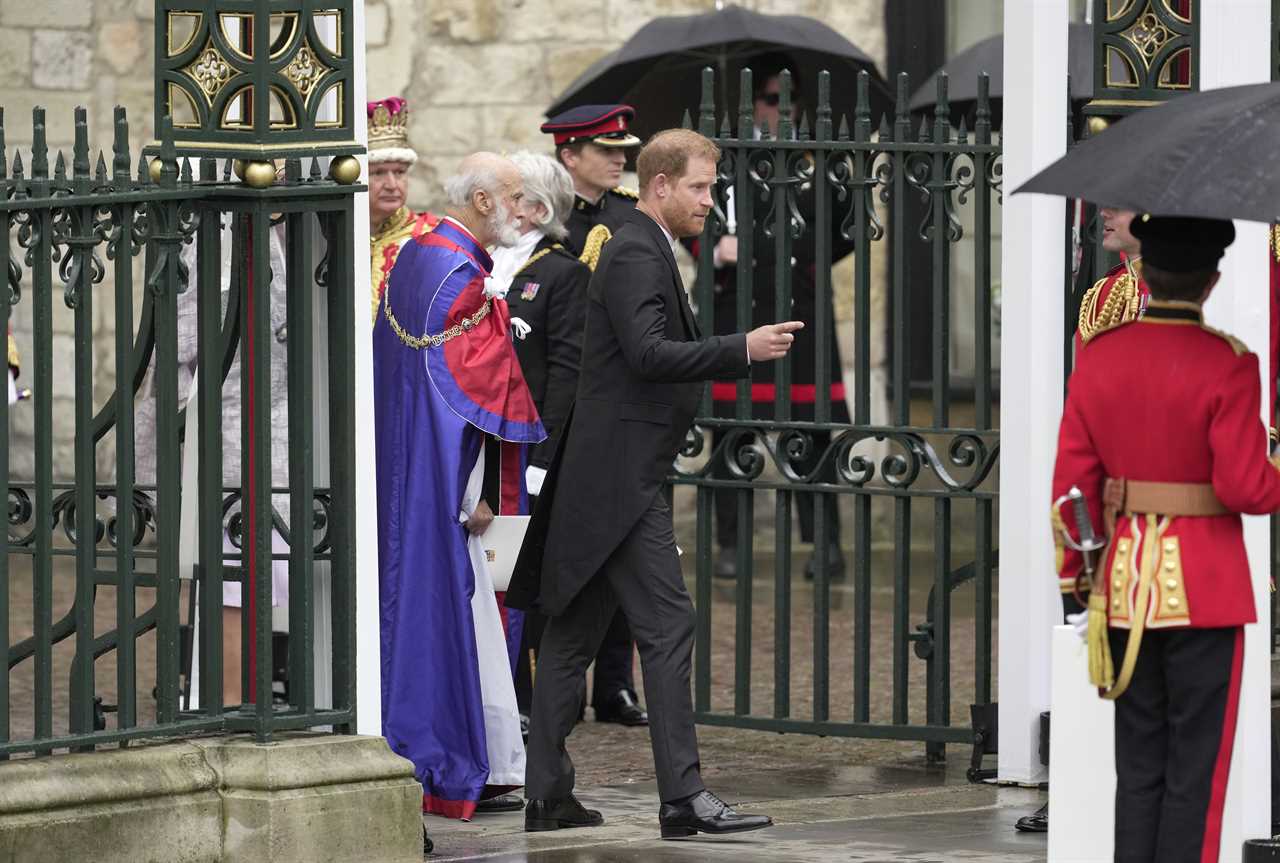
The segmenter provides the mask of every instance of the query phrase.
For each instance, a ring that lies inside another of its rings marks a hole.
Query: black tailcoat
[[[577,399],[537,505],[507,596],[507,604],[517,608],[535,607],[552,616],[560,614],[627,536],[659,492],[698,408],[703,382],[714,377],[744,377],[749,371],[745,333],[701,338],[680,279],[672,248],[659,224],[637,209],[606,245],[589,285],[582,366]]]

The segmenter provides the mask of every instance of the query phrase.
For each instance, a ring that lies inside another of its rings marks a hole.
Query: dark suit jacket
[[[560,614],[630,532],[658,493],[695,415],[704,381],[714,377],[741,377],[749,373],[745,333],[702,338],[688,304],[672,251],[660,226],[638,209],[607,243],[589,285],[579,393],[533,516],[506,600],[512,608],[536,608],[553,616]]]
[[[592,272],[560,243],[545,237],[534,249],[529,262],[515,276],[506,297],[511,315],[523,319],[533,329],[527,337],[514,342],[521,368],[548,436],[547,440],[532,449],[529,458],[531,464],[545,468],[549,466],[574,399],[578,383],[587,287]]]

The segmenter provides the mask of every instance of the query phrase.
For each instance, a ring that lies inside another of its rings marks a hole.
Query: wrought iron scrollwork
[[[676,477],[705,484],[717,484],[717,475],[737,482],[760,479],[769,463],[773,465],[785,485],[799,486],[826,483],[834,476],[838,485],[863,489],[878,478],[886,490],[904,491],[914,489],[926,476],[948,493],[976,493],[989,478],[998,460],[999,444],[989,435],[968,431],[854,427],[832,430],[805,424],[755,422],[746,427],[717,422],[723,437],[705,462],[697,466],[677,462]],[[687,436],[681,455],[693,460],[702,454],[704,428],[695,426]],[[892,450],[877,461],[857,448],[870,442],[887,444]],[[819,433],[829,438],[819,447]],[[942,447],[934,444],[942,438]]]

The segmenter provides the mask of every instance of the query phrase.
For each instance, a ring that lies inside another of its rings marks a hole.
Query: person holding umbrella
[[[840,355],[834,331],[835,316],[831,291],[819,298],[815,275],[815,242],[810,229],[791,246],[791,316],[809,325],[798,334],[792,354],[790,402],[792,420],[812,421],[815,415],[817,362],[828,362],[830,373],[831,422],[849,423]],[[782,73],[794,66],[786,54],[769,53],[750,60],[754,81],[753,112],[756,130],[778,134],[782,117]],[[714,331],[718,334],[734,333],[738,325],[738,237],[731,233],[719,238],[713,253],[715,272],[713,293]],[[767,233],[762,212],[749,221],[739,211],[731,221],[753,226],[752,295],[753,318],[765,319],[774,313],[777,293],[775,280],[776,242]],[[713,571],[715,578],[730,579],[737,577],[736,550],[739,529],[736,491],[719,489],[714,496],[718,554]],[[752,419],[772,419],[776,395],[773,364],[764,364],[751,370]],[[828,579],[843,578],[846,565],[839,540],[840,528],[838,509],[834,499],[825,507]],[[734,417],[737,387],[733,381],[719,379],[712,384],[713,409],[716,417]],[[797,495],[801,539],[813,543],[815,535],[813,494]],[[808,474],[817,465],[832,440],[829,432],[813,432],[810,456],[794,466],[798,472]],[[814,326],[818,303],[825,303],[831,349],[828,357],[817,358]],[[840,234],[840,219],[832,219],[832,263],[852,252],[852,243]],[[812,187],[800,190],[796,202],[806,225],[815,224]],[[790,123],[798,120],[800,96],[797,85],[792,85]],[[720,478],[732,478],[727,463],[718,459],[713,474]],[[815,578],[816,562],[812,557],[803,568],[806,580]],[[713,431],[713,447],[726,437],[724,430]],[[822,481],[836,482],[834,462]],[[747,208],[735,201],[730,205],[745,212]]]

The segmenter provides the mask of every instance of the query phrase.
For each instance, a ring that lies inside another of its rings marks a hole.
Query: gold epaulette
[[[638,200],[638,191],[624,186],[618,186],[611,190],[614,194],[634,200]]]
[[[579,256],[579,260],[584,263],[593,271],[596,269],[603,245],[611,239],[612,233],[608,227],[602,224],[598,224],[592,228],[585,239],[583,251]]]
[[[1110,273],[1100,279],[1087,291],[1082,299],[1078,319],[1078,332],[1083,346],[1097,335],[1138,319],[1140,301],[1139,278],[1134,265],[1124,265],[1124,271],[1118,274]],[[1098,300],[1103,288],[1109,281],[1113,282],[1105,300],[1099,305]]]
[[[16,371],[20,368],[20,358],[16,341],[12,333],[9,332],[7,346],[7,364]]]
[[[1201,328],[1205,331],[1217,336],[1228,342],[1237,357],[1249,352],[1246,344],[1236,337],[1232,335],[1205,325],[1201,323]]]

